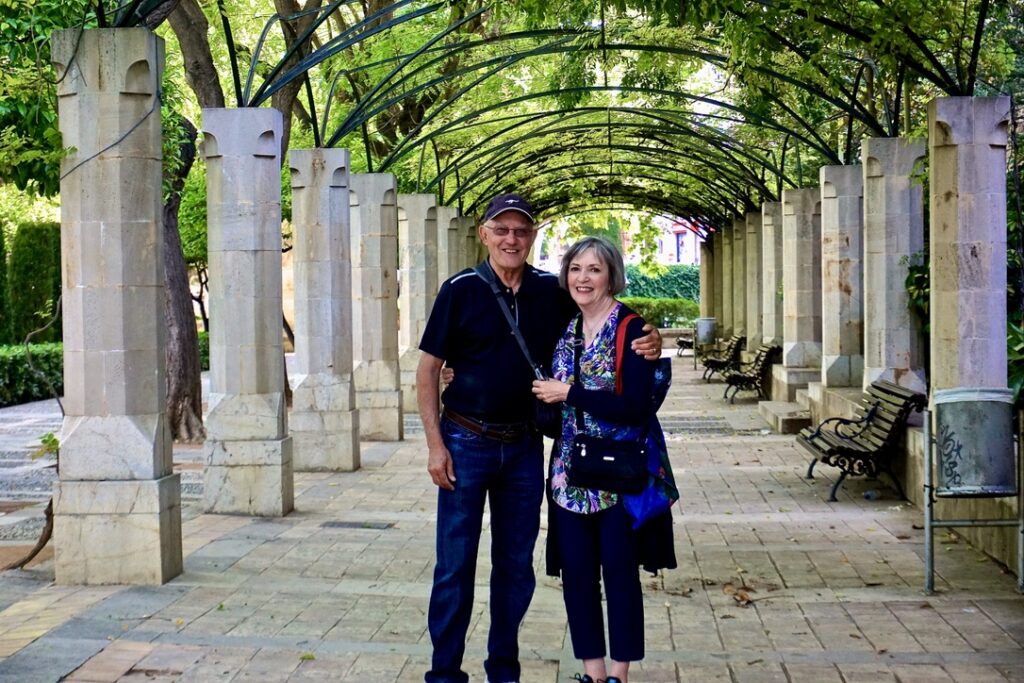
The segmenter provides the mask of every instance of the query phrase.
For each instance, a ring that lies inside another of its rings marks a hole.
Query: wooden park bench
[[[714,355],[708,354],[701,361],[705,369],[703,375],[704,381],[709,381],[715,372],[719,373],[738,365],[740,356],[741,347],[745,341],[745,337],[734,335],[729,339],[721,353]]]
[[[891,470],[891,463],[911,412],[923,410],[927,403],[926,396],[884,380],[877,380],[866,388],[853,420],[835,417],[824,420],[815,428],[807,427],[798,434],[796,441],[814,455],[807,472],[807,479],[813,479],[814,466],[819,462],[839,468],[841,474],[831,489],[829,501],[836,501],[836,492],[848,475],[864,475],[875,479],[883,470],[891,476],[899,494],[903,497],[902,488]]]
[[[722,399],[728,398],[731,404],[739,391],[756,391],[760,398],[768,399],[765,389],[773,361],[781,351],[781,346],[763,344],[757,349],[754,359],[749,363],[743,363],[732,369],[725,370],[723,375],[727,385]],[[730,397],[730,389],[733,393]]]

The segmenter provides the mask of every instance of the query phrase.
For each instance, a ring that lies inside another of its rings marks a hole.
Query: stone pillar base
[[[404,417],[401,404],[402,400],[402,391],[379,392],[361,392],[357,394],[357,402],[360,414],[360,439],[367,441],[401,441],[404,437]]]
[[[143,481],[164,475],[172,471],[172,438],[163,414],[142,415],[68,416],[63,421],[60,442],[61,451],[60,472],[62,480],[74,480]]]
[[[206,441],[206,467],[204,475],[204,507],[207,512],[264,516],[283,516],[292,511],[294,504],[292,442],[291,437],[273,440]]]
[[[824,355],[822,359],[821,381],[825,386],[834,387],[842,387],[861,386],[864,372],[864,357],[860,355],[844,355],[832,356]]]
[[[924,394],[928,393],[924,370],[920,368],[879,368],[865,367],[863,375],[863,387],[865,388],[871,383],[879,379],[886,380],[913,391]]]
[[[778,402],[796,402],[796,390],[808,387],[809,382],[816,382],[820,380],[821,374],[821,368],[806,368],[786,367],[780,364],[772,365],[772,400]]]
[[[367,441],[398,441],[404,439],[403,410],[403,393],[398,384],[400,369],[396,361],[380,360],[363,360],[356,365],[353,375],[356,387],[356,406],[360,413],[360,439]]]
[[[293,443],[293,463],[295,471],[356,471],[360,466],[359,427],[359,412],[354,408],[355,396],[352,384],[333,374],[314,374],[295,377],[296,385],[293,391],[293,406],[288,421]]]
[[[109,585],[113,584],[160,585],[180,574],[183,570],[180,489],[180,475],[172,474],[159,479],[143,480],[62,481],[54,483],[54,520],[55,576],[57,584],[78,585]]]
[[[416,348],[409,348],[401,352],[399,360],[403,411],[407,413],[415,414],[418,410],[416,386],[416,372],[422,352]]]
[[[787,367],[794,368],[821,368],[822,354],[822,347],[820,342],[806,341],[798,342],[783,342],[782,364]]]

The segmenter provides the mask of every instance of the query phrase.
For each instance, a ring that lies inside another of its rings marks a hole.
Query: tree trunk
[[[174,11],[169,15],[168,20],[177,39],[183,56],[186,80],[196,95],[200,108],[223,108],[225,104],[224,95],[219,82],[219,75],[215,66],[210,49],[208,35],[209,24],[197,0],[181,0]]]
[[[185,179],[195,159],[197,131],[193,124],[182,116],[180,125],[185,133],[179,152],[182,162],[171,182],[171,190],[163,209],[165,288],[165,320],[167,325],[166,368],[167,394],[166,415],[173,437],[177,441],[195,443],[202,442],[206,435],[202,420],[201,376],[197,333],[188,276],[188,270],[182,251],[178,226],[178,213]]]

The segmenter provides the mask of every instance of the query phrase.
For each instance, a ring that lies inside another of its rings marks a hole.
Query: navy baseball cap
[[[534,210],[532,206],[520,196],[516,194],[502,194],[493,198],[488,205],[484,214],[483,222],[486,222],[503,212],[510,210],[519,212],[526,216],[531,222],[534,222],[533,214]]]

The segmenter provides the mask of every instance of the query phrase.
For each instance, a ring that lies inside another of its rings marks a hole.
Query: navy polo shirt
[[[454,380],[441,395],[446,408],[482,421],[500,423],[520,422],[532,419],[534,398],[531,390],[534,373],[527,363],[490,287],[473,269],[465,269],[443,283],[436,298],[419,347],[423,351],[443,360],[454,370]],[[578,309],[567,292],[559,287],[556,275],[538,270],[527,263],[519,290],[515,294],[498,281],[503,290],[503,296],[527,343],[531,356],[549,372],[554,349],[559,338]]]

